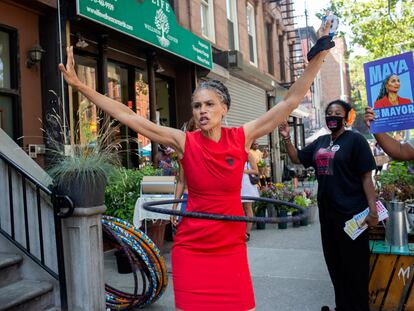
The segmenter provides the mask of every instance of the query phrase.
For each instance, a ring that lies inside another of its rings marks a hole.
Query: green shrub
[[[140,186],[143,176],[149,176],[160,175],[159,170],[154,169],[150,164],[140,169],[127,169],[122,167],[117,169],[114,173],[109,176],[109,181],[105,191],[105,204],[107,208],[106,215],[113,216],[124,220],[133,224],[133,217],[135,204],[140,195]]]

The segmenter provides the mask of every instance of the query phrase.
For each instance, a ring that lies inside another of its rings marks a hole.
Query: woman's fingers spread
[[[330,30],[331,22],[330,20],[327,20],[325,26],[323,30],[323,36],[329,35]]]

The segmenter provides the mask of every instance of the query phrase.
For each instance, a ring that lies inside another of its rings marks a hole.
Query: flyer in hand
[[[352,240],[354,240],[363,232],[368,228],[368,225],[366,224],[361,227],[360,226],[360,225],[369,213],[369,208],[366,208],[366,209],[358,214],[354,215],[352,219],[348,220],[345,224],[344,231],[350,236]],[[384,219],[388,218],[388,211],[380,201],[377,201],[376,204],[379,221],[383,221]]]

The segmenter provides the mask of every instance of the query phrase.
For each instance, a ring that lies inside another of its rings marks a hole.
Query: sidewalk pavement
[[[248,243],[248,254],[256,301],[256,311],[319,311],[322,305],[334,306],[334,293],[324,261],[321,246],[319,228],[319,224],[312,224],[305,227],[294,228],[290,227],[285,230],[277,229],[277,225],[266,225],[266,230],[253,230],[251,239]],[[170,250],[172,243],[166,242],[163,252],[167,265],[170,280],[167,290],[157,302],[145,309],[153,311],[175,311],[171,274]],[[115,257],[111,254],[105,254],[105,275],[109,284],[117,288],[133,290],[132,275],[123,275],[116,272]]]

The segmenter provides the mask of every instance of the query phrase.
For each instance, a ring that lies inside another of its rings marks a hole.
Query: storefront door
[[[156,108],[157,124],[170,127],[176,127],[176,110],[174,98],[174,80],[157,74],[155,83],[156,87]]]

